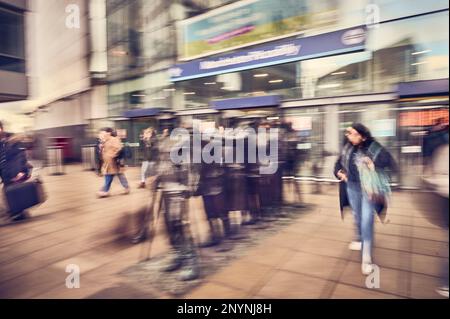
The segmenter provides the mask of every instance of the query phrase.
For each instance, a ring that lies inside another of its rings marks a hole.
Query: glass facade
[[[444,78],[448,78],[449,67],[448,58],[448,26],[449,18],[448,11],[383,23],[377,27],[369,30],[367,49],[362,52],[315,59],[258,69],[180,82],[176,84],[177,89],[191,94],[185,95],[186,107],[207,107],[209,100],[244,96],[267,94],[280,94],[286,99],[299,99],[395,91],[397,83],[403,82]],[[433,32],[433,30],[443,30],[440,32]]]
[[[407,168],[394,180],[404,185],[416,186],[421,172],[422,159],[419,152],[409,152],[421,147],[421,138],[411,138],[411,133],[425,129],[432,124],[419,126],[401,122],[412,102],[399,103],[393,99],[399,83],[412,81],[448,78],[449,67],[448,54],[448,25],[449,21],[448,2],[437,0],[433,1],[363,0],[342,1],[336,0],[323,1],[305,0],[304,4],[317,18],[327,22],[319,23],[299,36],[305,37],[366,24],[369,28],[365,51],[294,62],[273,66],[170,83],[167,70],[177,61],[176,21],[195,16],[234,1],[190,1],[188,5],[180,5],[173,1],[141,2],[137,1],[116,1],[114,8],[108,11],[108,25],[112,30],[108,36],[109,60],[109,106],[111,115],[118,117],[127,109],[155,107],[174,110],[186,110],[186,114],[180,116],[180,122],[192,123],[197,119],[227,126],[224,114],[211,112],[210,105],[211,100],[278,94],[285,101],[297,102],[302,100],[351,96],[364,96],[389,93],[389,101],[375,102],[362,101],[309,106],[275,108],[266,111],[293,123],[301,139],[299,146],[303,163],[297,172],[300,176],[333,179],[332,168],[341,149],[343,131],[350,123],[359,122],[367,124],[378,140],[390,150],[399,164]],[[136,141],[140,130],[147,126],[158,126],[153,117],[118,122],[118,126],[128,131],[129,141]],[[442,111],[448,119],[448,97],[444,97],[440,106],[431,106],[426,102],[418,106],[416,117],[429,118],[423,111],[431,107]],[[142,13],[136,18],[129,9],[139,5]],[[136,51],[132,51],[133,35],[138,33]],[[242,110],[244,115],[251,114],[251,110]]]
[[[194,1],[181,5],[174,1],[115,0],[107,1],[108,23],[108,78],[110,82],[109,101],[111,111],[115,116],[125,109],[141,107],[193,108],[208,107],[210,99],[217,99],[266,94],[281,94],[284,99],[300,99],[394,91],[398,82],[444,78],[448,78],[448,1],[433,0],[426,3],[422,1],[366,0],[344,1],[333,0],[325,1],[305,0],[305,7],[319,18],[326,12],[326,23],[306,31],[303,37],[368,23],[374,19],[382,22],[369,28],[367,46],[364,52],[346,54],[227,74],[191,80],[171,85],[166,71],[177,59],[176,21],[199,14],[235,1]],[[268,74],[265,78],[257,74]],[[373,19],[373,14],[379,15]]]

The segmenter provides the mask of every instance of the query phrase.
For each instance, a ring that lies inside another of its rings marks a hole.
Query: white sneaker
[[[449,288],[447,287],[440,287],[436,289],[436,292],[440,295],[446,298],[449,298]]]
[[[349,249],[353,251],[361,251],[362,247],[362,242],[354,241],[352,241],[349,245]]]
[[[97,194],[97,198],[106,198],[110,196],[109,192],[99,191]]]
[[[363,262],[361,267],[362,271],[362,274],[365,275],[369,275],[374,271],[374,267],[373,267],[372,263],[365,263]]]

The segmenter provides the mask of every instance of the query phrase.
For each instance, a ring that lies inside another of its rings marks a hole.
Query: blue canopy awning
[[[123,113],[123,116],[127,118],[133,118],[146,117],[158,115],[161,111],[161,109],[159,108],[147,108],[143,109],[138,109],[128,110]]]
[[[250,97],[240,98],[236,98],[221,100],[216,100],[211,102],[211,108],[218,110],[223,110],[240,109],[262,107],[272,107],[280,105],[281,97],[278,95],[269,95],[265,96]]]
[[[449,91],[449,79],[439,79],[435,80],[428,80],[418,81],[399,83],[398,88],[398,94],[400,98],[410,97],[429,96],[448,95]]]

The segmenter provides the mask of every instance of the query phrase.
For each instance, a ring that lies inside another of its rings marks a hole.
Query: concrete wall
[[[30,27],[35,36],[34,45],[30,52],[30,60],[33,65],[33,74],[36,85],[35,97],[41,104],[46,104],[60,98],[72,95],[89,89],[90,85],[89,63],[88,58],[89,51],[88,42],[88,25],[86,0],[78,0],[65,1],[57,0],[33,0],[30,9],[34,17],[33,23]],[[67,28],[66,21],[69,14],[65,11],[68,4],[76,4],[80,11],[80,28]]]
[[[70,126],[51,128],[37,130],[33,133],[38,137],[41,145],[46,146],[49,144],[49,139],[56,137],[64,137],[69,138],[70,142],[70,148],[72,155],[70,158],[65,158],[66,162],[77,162],[81,161],[81,146],[87,143],[86,136],[86,125],[73,125],[75,126]],[[45,154],[41,154],[41,156],[45,156]]]
[[[12,72],[0,70],[0,101],[11,101],[24,99],[28,96],[28,91],[27,76],[23,73]]]

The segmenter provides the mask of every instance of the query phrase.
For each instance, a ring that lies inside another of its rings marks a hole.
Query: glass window
[[[178,88],[183,90],[187,107],[206,107],[212,99],[223,99],[237,97],[253,96],[269,94],[280,94],[285,99],[322,97],[370,92],[371,88],[369,80],[369,67],[371,59],[371,52],[361,52],[356,53],[310,60],[251,70],[186,81],[176,84]]]
[[[371,89],[369,79],[369,68],[371,57],[371,52],[362,52],[310,60],[300,62],[299,71],[299,96],[303,98],[325,97],[351,94],[368,93]]]
[[[448,12],[444,12],[414,18],[386,23],[381,24],[379,28],[373,29],[372,33],[371,50],[373,51],[374,61],[373,80],[375,88],[380,91],[387,90],[397,83],[407,81],[437,79],[442,78],[448,78],[449,67],[448,54],[448,44],[449,32],[448,28],[449,18]]]
[[[443,9],[448,9],[449,5],[448,1],[444,0],[430,0],[426,1],[420,0],[376,0],[372,2],[378,6],[380,14],[380,20],[383,21],[425,13]]]
[[[0,9],[0,54],[12,56],[18,58],[24,58],[24,22],[23,15],[15,13]]]

